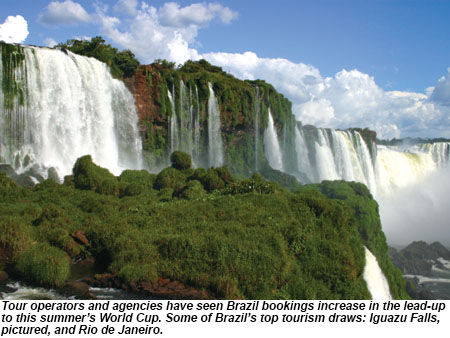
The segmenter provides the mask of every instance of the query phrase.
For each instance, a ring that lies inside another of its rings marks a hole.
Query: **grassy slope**
[[[145,172],[126,171],[118,179],[86,158],[78,159],[72,178],[67,176],[64,186],[48,180],[31,189],[18,187],[4,176],[0,176],[0,247],[8,253],[10,262],[8,269],[33,282],[50,285],[62,285],[68,274],[69,256],[91,255],[127,282],[155,280],[158,276],[177,280],[201,289],[207,289],[219,298],[272,299],[328,298],[357,299],[370,297],[362,276],[364,264],[364,243],[383,259],[385,242],[379,223],[377,207],[364,185],[354,183],[336,182],[326,189],[321,185],[307,186],[297,193],[291,193],[273,183],[265,182],[259,175],[245,181],[235,181],[225,169],[212,170],[196,169],[165,169],[157,176]],[[401,280],[397,280],[396,269],[388,277],[395,297],[405,297]],[[75,243],[70,235],[77,230],[85,231],[91,246],[85,248]],[[329,195],[332,189],[345,192],[344,196],[327,198],[320,190]],[[375,226],[362,216],[365,212]]]

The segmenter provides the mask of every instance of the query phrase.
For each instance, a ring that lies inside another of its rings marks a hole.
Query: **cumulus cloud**
[[[447,71],[447,76],[443,76],[438,82],[435,87],[432,87],[431,96],[431,100],[436,103],[445,106],[449,106],[450,108],[450,68],[448,68]]]
[[[262,58],[253,52],[237,53],[228,53],[220,52],[201,54],[194,48],[199,30],[204,28],[215,19],[223,23],[229,23],[239,15],[229,8],[216,3],[196,3],[184,7],[175,2],[169,2],[158,8],[150,5],[143,0],[139,5],[137,0],[119,0],[113,8],[117,16],[108,13],[108,7],[96,1],[96,14],[92,15],[101,26],[101,33],[119,46],[132,50],[142,63],[150,63],[157,59],[167,59],[181,64],[189,59],[197,60],[203,58],[242,79],[262,79],[270,83],[292,101],[294,115],[305,124],[334,128],[367,127],[375,130],[380,138],[407,137],[450,137],[450,72],[423,93],[392,91],[385,91],[377,85],[374,78],[357,70],[343,70],[332,76],[324,77],[316,67],[302,63],[295,63],[282,58]]]
[[[450,76],[442,78],[435,87],[428,88],[426,93],[421,93],[394,91],[385,91],[376,84],[374,78],[357,70],[343,70],[331,77],[322,77],[318,69],[312,66],[301,63],[294,63],[285,59],[277,59],[259,58],[255,53],[247,52],[242,54],[224,53],[210,53],[201,55],[212,63],[220,66],[240,78],[246,78],[250,79],[261,78],[273,84],[275,88],[287,96],[293,103],[293,110],[297,118],[306,124],[311,124],[322,127],[340,128],[357,127],[368,127],[376,131],[380,138],[387,138],[411,136],[422,137],[433,137],[437,136],[450,137],[450,106],[450,88]]]
[[[229,23],[239,15],[230,9],[219,4],[210,4],[198,3],[190,5],[191,6],[182,7],[177,3],[174,2],[164,3],[163,7],[159,11],[159,19],[162,25],[177,27],[183,27],[191,25],[203,25],[208,23],[216,17],[220,18],[222,22]]]
[[[14,16],[8,16],[3,24],[0,24],[0,39],[7,43],[20,43],[24,42],[28,35],[29,34],[27,21],[20,15]]]
[[[149,6],[146,2],[142,2],[139,10],[132,0],[127,14],[134,14],[133,19],[124,21],[117,17],[108,15],[105,10],[97,10],[97,16],[101,24],[102,33],[121,46],[132,50],[143,62],[147,63],[159,58],[165,58],[180,63],[190,59],[199,59],[199,53],[188,45],[195,42],[199,30],[216,18],[227,24],[236,17],[237,13],[228,8],[218,4],[210,4],[200,3],[182,7],[178,3],[170,2],[159,8]],[[119,1],[114,8],[118,9],[124,6],[125,2]]]
[[[114,7],[114,11],[117,13],[125,13],[129,15],[133,16],[137,14],[137,9],[138,1],[136,0],[119,0]]]
[[[70,0],[65,0],[64,2],[52,1],[39,16],[38,20],[39,22],[49,26],[68,25],[74,25],[85,22],[88,22],[92,20],[91,16],[87,13],[85,9],[78,3]]]

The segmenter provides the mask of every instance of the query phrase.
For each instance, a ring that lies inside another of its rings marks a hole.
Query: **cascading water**
[[[434,162],[440,167],[444,167],[450,164],[450,142],[436,142],[434,143],[427,143],[419,145],[418,146],[419,151],[431,154]]]
[[[387,280],[379,266],[376,258],[365,246],[365,262],[366,260],[363,276],[373,300],[391,300],[392,298]]]
[[[309,153],[303,133],[301,129],[296,125],[295,132],[295,147],[297,158],[297,165],[298,173],[303,173],[303,177],[298,177],[302,181],[313,182],[315,179],[315,173],[311,165]]]
[[[254,164],[254,168],[255,172],[258,172],[258,165],[259,157],[258,159],[259,145],[259,130],[260,108],[259,87],[256,87],[255,92],[254,113]]]
[[[23,171],[29,166],[39,166],[45,176],[44,168],[55,167],[60,176],[69,174],[77,158],[89,153],[95,162],[117,174],[127,168],[135,169],[142,168],[141,143],[137,127],[137,117],[133,97],[121,81],[113,79],[106,65],[94,59],[52,49],[28,47],[23,47],[24,59],[22,67],[16,67],[14,74],[25,98],[22,102],[16,101],[12,105],[7,103],[7,97],[1,95],[0,110],[2,132],[0,136],[0,155],[3,161],[13,165],[18,172]]]
[[[183,81],[180,81],[179,92],[179,105],[177,105],[175,90],[175,88],[168,92],[168,96],[171,104],[172,111],[172,115],[169,120],[170,149],[170,153],[176,150],[185,152],[191,155],[194,166],[199,163],[201,155],[200,154],[200,131],[198,90],[195,85],[195,96],[191,87],[187,88]]]
[[[168,92],[168,96],[170,101],[172,112],[169,123],[170,129],[169,133],[170,135],[170,153],[174,152],[174,151],[179,149],[179,142],[178,125],[177,116],[175,108],[175,103],[173,95],[169,90]]]
[[[282,153],[280,145],[278,139],[274,123],[270,109],[269,108],[268,121],[268,125],[264,133],[264,148],[266,157],[269,163],[272,168],[278,170],[283,171],[283,164]]]
[[[180,110],[179,114],[180,118],[180,150],[184,151],[192,156],[193,132],[192,115],[192,111],[190,101],[190,95],[188,96],[186,91],[186,87],[183,81],[181,79],[180,84]]]
[[[222,166],[224,162],[223,155],[223,145],[221,133],[221,127],[220,112],[218,103],[215,97],[214,91],[211,83],[208,83],[209,90],[208,109],[208,143],[209,165],[211,167],[217,167]]]

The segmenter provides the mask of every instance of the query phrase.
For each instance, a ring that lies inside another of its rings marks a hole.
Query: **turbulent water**
[[[366,262],[364,270],[363,277],[367,284],[368,289],[371,294],[373,300],[388,300],[392,299],[389,289],[388,283],[382,271],[379,266],[375,256],[365,247],[365,258]]]
[[[441,149],[448,149],[448,143],[440,144],[426,144],[405,149],[375,145],[375,143],[367,143],[358,131],[350,130],[344,131],[325,129],[317,129],[309,130],[297,126],[295,134],[295,141],[298,165],[297,172],[291,172],[301,180],[305,178],[311,182],[319,182],[323,180],[334,180],[339,179],[360,182],[366,184],[374,196],[379,197],[389,196],[399,189],[417,183],[439,168],[449,164],[449,156],[444,156],[445,152]]]
[[[18,172],[23,172],[33,165],[45,175],[45,168],[54,167],[61,176],[70,174],[76,158],[90,153],[96,163],[111,170],[116,175],[126,168],[142,168],[141,151],[142,147],[137,126],[137,117],[133,97],[121,81],[113,79],[106,65],[94,59],[56,50],[43,48],[24,47],[25,60],[22,66],[15,68],[15,81],[25,94],[24,104],[16,101],[13,107],[6,107],[4,95],[0,95],[0,152],[1,162],[12,164]]]
[[[33,287],[25,285],[19,282],[11,282],[6,285],[6,290],[0,290],[0,299],[7,300],[47,300],[70,299],[74,298],[65,296],[57,292],[56,290],[39,287]],[[133,299],[145,299],[146,297],[121,290],[120,289],[110,288],[90,287],[89,291],[96,299],[103,300],[119,300],[124,299],[128,300]]]
[[[221,133],[221,127],[220,112],[218,103],[211,83],[208,83],[209,90],[208,109],[208,142],[209,164],[210,167],[218,167],[224,164],[224,160],[223,149],[223,145]]]

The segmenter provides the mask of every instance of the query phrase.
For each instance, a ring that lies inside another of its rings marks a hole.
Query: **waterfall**
[[[392,298],[387,280],[379,266],[376,258],[365,246],[365,260],[366,262],[363,274],[363,277],[366,282],[369,291],[371,295],[373,300],[391,300]]]
[[[223,146],[221,132],[221,127],[220,112],[218,103],[213,90],[212,84],[208,83],[209,90],[208,109],[208,143],[209,165],[211,167],[217,167],[222,166],[224,162],[223,155]]]
[[[419,151],[426,153],[431,154],[434,162],[440,167],[448,166],[450,163],[450,142],[436,142],[434,143],[425,143],[418,146]]]
[[[334,159],[330,142],[328,138],[327,131],[324,129],[318,129],[318,140],[315,144],[317,171],[318,181],[327,180],[335,180],[340,178],[337,173],[336,166]]]
[[[126,168],[142,168],[141,143],[137,126],[138,121],[133,98],[122,82],[111,77],[108,67],[95,59],[46,48],[23,47],[24,60],[23,65],[15,67],[14,74],[19,91],[18,99],[10,105],[7,93],[2,93],[0,105],[1,132],[0,137],[0,156],[3,161],[14,165],[16,170],[21,171],[32,165],[40,167],[43,172],[46,168],[54,167],[60,176],[70,174],[73,166],[77,158],[89,153],[95,162],[117,174]]]
[[[194,86],[195,96],[191,87],[187,88],[183,81],[180,81],[179,100],[179,109],[177,110],[175,87],[173,87],[172,92],[168,90],[168,94],[172,109],[172,115],[169,119],[170,153],[178,149],[191,155],[194,167],[200,162],[200,120],[199,103],[197,86]]]
[[[192,156],[193,131],[192,116],[192,111],[190,101],[190,96],[187,95],[186,87],[183,81],[181,79],[180,84],[180,112],[179,110],[180,124],[179,128],[180,136],[180,150],[184,151]]]
[[[297,158],[297,171],[300,175],[302,173],[307,182],[313,182],[315,176],[314,171],[311,165],[309,157],[309,151],[306,145],[306,142],[302,130],[297,127],[296,125],[295,130],[295,147]],[[298,177],[301,182],[303,177]]]
[[[174,94],[175,96],[174,90],[172,90],[173,94],[169,91],[168,90],[168,95],[171,106],[172,112],[172,114],[169,119],[169,123],[170,131],[169,130],[170,138],[170,154],[175,151],[179,149],[179,143],[178,124],[176,111],[175,106]]]
[[[195,106],[193,106],[194,111],[193,115],[194,121],[194,146],[193,159],[194,165],[200,162],[200,155],[201,157],[200,148],[200,109],[197,86],[195,86]]]
[[[264,133],[264,149],[266,157],[269,163],[272,168],[278,170],[283,171],[283,166],[282,153],[280,145],[278,139],[274,123],[270,109],[269,108],[268,119],[268,125]]]
[[[405,151],[401,151],[397,149],[383,146],[378,146],[377,153],[376,169],[377,179],[377,185],[382,195],[390,195],[396,190],[416,183],[423,179],[437,168],[436,164],[433,160],[431,153],[426,153]]]
[[[255,161],[254,168],[255,172],[258,172],[258,164],[259,158],[258,160],[259,146],[259,130],[260,108],[259,87],[256,87],[255,92],[254,113],[254,163]]]

